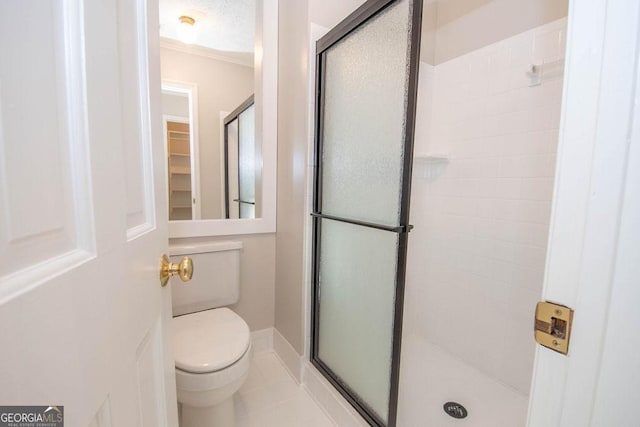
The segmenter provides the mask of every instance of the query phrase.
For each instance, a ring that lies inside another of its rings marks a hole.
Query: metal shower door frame
[[[244,101],[233,111],[226,116],[223,121],[224,131],[224,171],[225,181],[224,185],[225,191],[225,219],[230,219],[229,172],[229,144],[228,125],[238,119],[238,159],[240,159],[240,146],[239,142],[240,138],[240,115],[249,108],[254,105],[255,99],[255,95],[253,94]],[[238,171],[238,199],[232,201],[238,203],[238,205],[245,203],[255,205],[255,202],[242,201],[240,198],[240,174]]]
[[[326,51],[398,0],[368,0],[318,41],[316,47],[315,133],[315,165],[313,211],[313,240],[312,273],[311,362],[320,372],[357,411],[370,425],[383,427],[396,425],[399,382],[400,360],[408,234],[412,227],[409,223],[409,214],[418,80],[422,11],[422,0],[407,0],[412,3],[411,30],[409,58],[408,93],[405,105],[404,151],[399,226],[393,227],[322,214],[322,161],[323,145],[322,134],[324,123],[324,80],[326,68],[325,57]],[[345,383],[319,358],[319,277],[321,222],[322,218],[398,233],[398,245],[396,279],[391,369],[388,420],[387,424]]]

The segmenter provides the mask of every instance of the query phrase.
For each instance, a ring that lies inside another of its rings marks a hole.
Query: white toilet
[[[248,375],[251,358],[251,344],[249,328],[243,319],[225,306],[236,303],[239,299],[239,274],[241,242],[229,241],[187,246],[171,246],[170,253],[175,263],[179,257],[186,256],[192,257],[194,272],[191,281],[184,283],[176,280],[172,281],[172,304],[174,317],[172,321],[177,390],[177,396],[180,407],[180,427],[234,427],[234,408],[233,395],[241,386]]]

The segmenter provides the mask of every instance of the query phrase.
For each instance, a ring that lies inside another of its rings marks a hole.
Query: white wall
[[[448,154],[449,163],[441,176],[429,181],[413,176],[411,222],[415,227],[410,236],[406,296],[405,333],[417,335],[523,394],[528,394],[535,346],[532,336],[533,311],[542,289],[562,91],[562,72],[549,68],[540,86],[529,87],[525,71],[529,65],[558,59],[563,56],[566,21],[563,19],[479,49],[434,67],[424,66],[421,76],[416,153]]]
[[[436,0],[425,9],[425,23],[429,23],[433,19],[430,15],[435,14],[437,32],[433,54],[433,61],[426,61],[432,64],[438,64],[483,47],[566,16],[568,7],[568,0]]]
[[[220,111],[232,112],[254,92],[254,68],[165,48],[161,48],[161,78],[197,84],[198,100],[198,113],[201,199],[202,219],[217,219],[222,217],[221,193],[223,184],[220,171],[223,164],[220,147]]]
[[[309,5],[308,9],[308,22],[327,28],[332,28],[357,8],[364,3],[364,0],[308,0]]]
[[[162,110],[163,114],[174,116],[181,117],[188,119],[189,117],[189,101],[188,96],[184,95],[176,94],[162,93]]]
[[[307,77],[306,56],[308,41],[307,4],[298,0],[281,0],[280,5],[279,49],[278,126],[278,180],[277,205],[275,326],[299,354],[303,354],[303,285],[304,281],[303,271],[304,261],[303,257],[304,193],[306,187],[305,174],[307,142]]]

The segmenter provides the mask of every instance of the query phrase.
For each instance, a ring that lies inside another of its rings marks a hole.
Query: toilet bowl
[[[233,395],[242,386],[248,375],[252,353],[249,327],[241,317],[225,306],[237,302],[239,298],[239,251],[242,246],[240,242],[217,242],[213,244],[169,248],[172,256],[189,256],[193,259],[194,271],[192,282],[172,284],[173,319],[172,326],[177,392],[181,427],[231,427],[235,425],[234,418],[235,413]]]
[[[181,427],[220,426],[234,426],[233,394],[240,388],[248,375],[251,358],[251,345],[249,329],[244,320],[227,308],[218,308],[174,318],[172,323],[176,372],[177,398],[182,405],[181,414]]]

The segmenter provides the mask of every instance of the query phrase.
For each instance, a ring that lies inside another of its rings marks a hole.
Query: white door
[[[167,226],[163,152],[159,105],[160,86],[157,44],[157,2],[141,0],[10,0],[0,2],[0,405],[64,405],[65,426],[177,426],[174,371],[170,343],[166,335],[171,310],[169,288],[161,288],[158,277],[160,256],[167,247]]]
[[[640,148],[640,5],[637,0],[595,0],[587,2],[576,0],[570,4],[563,112],[544,294],[545,299],[573,307],[575,312],[568,356],[564,356],[542,347],[537,349],[529,413],[529,427],[637,427],[640,423],[637,412],[640,401]]]

